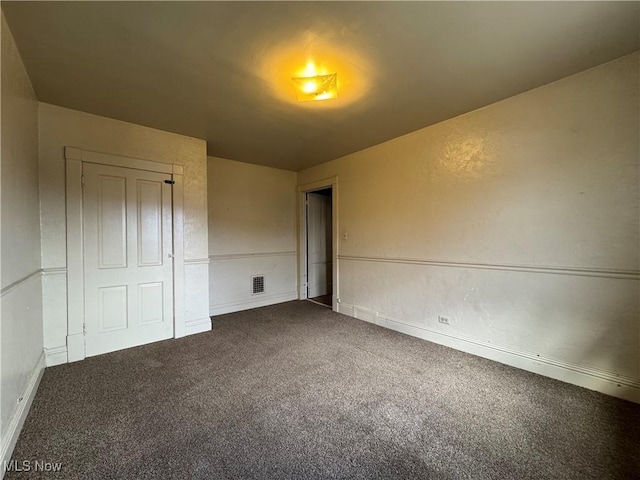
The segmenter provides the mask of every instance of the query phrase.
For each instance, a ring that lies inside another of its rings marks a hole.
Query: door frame
[[[328,188],[332,188],[332,306],[332,310],[337,312],[340,301],[339,294],[339,276],[338,253],[339,246],[338,215],[338,176],[328,178],[305,184],[298,185],[298,224],[299,228],[298,283],[298,296],[299,300],[304,300],[308,298],[307,291],[308,276],[307,267],[307,223],[306,194],[316,191]]]
[[[84,338],[85,326],[84,301],[85,297],[84,287],[83,244],[83,190],[82,179],[83,163],[93,163],[170,174],[174,182],[172,194],[172,219],[173,241],[173,298],[174,338],[185,336],[184,293],[184,252],[183,229],[183,169],[181,165],[162,163],[129,157],[89,151],[73,147],[64,147],[66,171],[66,243],[67,265],[67,345],[68,363],[86,359],[86,351]]]

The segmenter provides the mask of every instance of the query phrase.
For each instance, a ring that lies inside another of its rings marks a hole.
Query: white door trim
[[[333,278],[332,307],[333,311],[338,311],[339,295],[339,266],[338,261],[339,247],[338,212],[339,214],[338,201],[338,176],[328,178],[305,184],[298,186],[298,201],[299,207],[298,212],[299,240],[298,270],[299,268],[298,283],[298,298],[301,300],[307,299],[307,290],[306,286],[308,281],[306,258],[307,254],[306,238],[307,234],[306,219],[306,193],[328,188],[332,188],[332,274]]]
[[[69,362],[83,360],[86,356],[84,337],[84,292],[82,196],[82,162],[123,167],[171,174],[174,182],[172,199],[174,255],[173,293],[174,297],[174,338],[185,336],[184,295],[184,256],[183,233],[183,170],[182,166],[90,151],[66,146],[64,151],[66,166],[66,194],[67,284],[67,309],[68,319],[67,346]]]

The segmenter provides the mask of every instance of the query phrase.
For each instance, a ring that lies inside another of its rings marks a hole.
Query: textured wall
[[[240,310],[297,298],[296,285],[296,174],[292,172],[217,158],[209,156],[208,179],[210,277],[210,314],[216,314]],[[265,274],[266,292],[261,295],[251,295],[251,276],[257,274]]]
[[[38,188],[38,138],[37,123],[38,107],[33,89],[7,25],[3,22],[2,29],[2,213],[2,288],[40,269],[40,257],[33,254],[40,251],[39,199]]]
[[[63,349],[65,345],[67,332],[66,303],[59,300],[66,297],[66,283],[59,278],[66,276],[65,169],[64,146],[70,146],[92,151],[180,165],[184,166],[184,228],[185,286],[186,324],[208,320],[208,293],[190,287],[208,281],[206,264],[208,256],[206,178],[206,146],[205,141],[47,104],[41,102],[39,119],[40,135],[39,147],[41,196],[42,202],[42,259],[45,276],[44,290],[45,344],[49,358],[57,358],[53,363],[64,360]]]
[[[638,52],[629,56],[371,148],[299,173],[300,184],[335,175],[339,176],[340,282],[341,310],[397,329],[402,321],[412,333],[445,343],[453,338],[457,347],[471,351],[475,343],[502,353],[499,359],[509,362],[509,355],[519,355],[567,370],[576,369],[588,378],[600,376],[613,385],[619,378],[637,394],[640,383],[639,236],[640,220]],[[449,317],[449,326],[439,322],[438,316]]]
[[[206,222],[206,146],[204,141],[129,123],[89,114],[40,102],[40,163],[41,171],[43,267],[52,268],[66,266],[65,240],[65,200],[64,193],[65,171],[64,146],[72,146],[82,149],[149,160],[164,163],[172,163],[184,166],[185,238],[185,259],[207,258],[207,239]]]
[[[3,454],[9,446],[13,432],[8,430],[17,428],[15,423],[23,403],[27,401],[25,390],[32,379],[40,370],[37,365],[42,353],[42,324],[39,203],[38,188],[38,106],[33,89],[3,14],[1,21],[1,163],[1,294],[1,343],[0,428]]]

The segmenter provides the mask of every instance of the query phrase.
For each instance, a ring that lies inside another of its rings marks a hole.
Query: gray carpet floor
[[[9,472],[5,478],[123,479],[538,479],[640,479],[640,406],[463,353],[344,316],[309,302],[291,302],[214,318],[211,332],[122,351],[46,370],[12,458],[18,460],[62,462],[60,473]]]

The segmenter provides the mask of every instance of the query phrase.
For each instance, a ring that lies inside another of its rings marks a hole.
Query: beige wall
[[[615,394],[640,397],[639,222],[639,64],[637,53],[610,63],[300,173],[299,185],[335,175],[339,177],[340,283],[340,310],[399,330],[536,371]],[[450,325],[439,323],[438,316],[449,317]]]
[[[296,174],[293,172],[217,158],[209,156],[208,179],[210,277],[210,311],[212,315],[280,302],[297,298],[296,285]],[[259,295],[251,295],[251,277],[257,274],[265,274],[266,293]]]
[[[201,140],[43,103],[39,103],[39,152],[41,192],[42,260],[44,271],[44,339],[48,364],[65,362],[67,329],[66,282],[65,166],[64,147],[69,146],[92,151],[184,166],[184,197],[185,321],[188,332],[199,330],[196,325],[208,323],[208,258],[206,176],[206,143]]]
[[[38,178],[38,106],[35,95],[3,13],[1,19],[1,173],[1,315],[0,351],[1,359],[0,412],[0,435],[3,461],[10,454],[29,400],[29,394],[42,368],[42,321],[40,239]]]
[[[45,268],[62,266],[66,264],[65,244],[63,240],[65,233],[65,214],[64,191],[65,172],[63,147],[70,146],[98,152],[131,157],[165,163],[172,163],[184,166],[185,186],[185,259],[207,258],[207,232],[201,228],[206,222],[206,143],[201,140],[95,115],[85,113],[40,102],[40,162],[42,185],[43,264]]]

